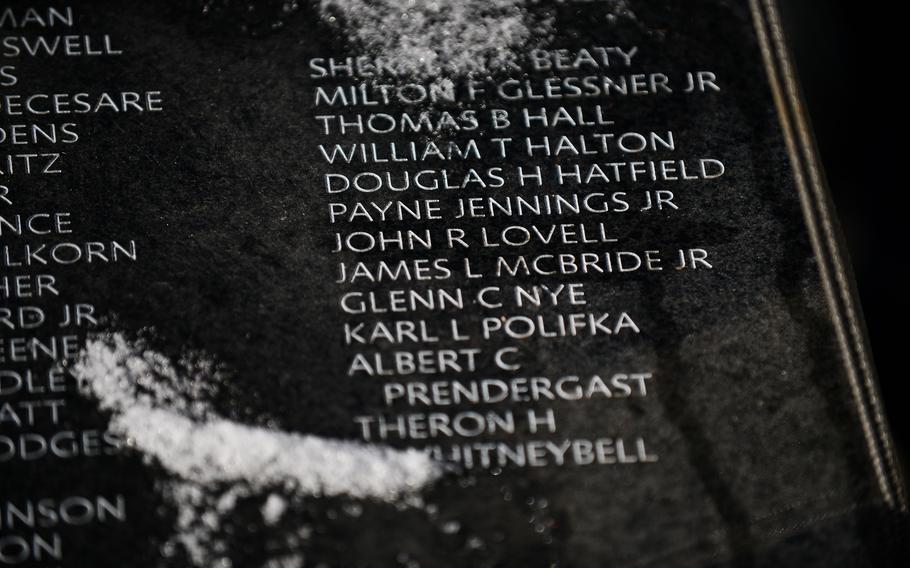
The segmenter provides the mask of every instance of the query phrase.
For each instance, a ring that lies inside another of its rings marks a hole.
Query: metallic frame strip
[[[883,412],[874,371],[859,314],[855,305],[852,285],[840,253],[837,235],[821,170],[785,42],[775,0],[749,0],[751,10],[768,77],[790,158],[804,216],[819,269],[858,414],[879,488],[885,505],[906,514],[908,506],[901,475],[895,459],[886,418]]]

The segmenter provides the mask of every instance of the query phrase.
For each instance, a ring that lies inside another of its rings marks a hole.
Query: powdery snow
[[[320,0],[319,8],[324,20],[341,28],[350,42],[369,55],[383,59],[400,74],[421,77],[435,77],[448,74],[459,75],[475,72],[495,71],[515,56],[515,51],[533,38],[549,34],[550,19],[535,17],[528,9],[524,0]]]
[[[162,495],[177,508],[176,534],[162,552],[172,554],[177,543],[186,550],[194,566],[207,567],[219,560],[226,547],[219,534],[238,499],[272,491],[261,510],[264,524],[273,526],[283,518],[288,503],[277,493],[294,496],[344,496],[400,502],[440,477],[442,470],[427,454],[416,450],[398,450],[351,441],[336,440],[242,424],[219,416],[207,401],[221,377],[213,362],[198,355],[174,364],[170,359],[138,342],[130,342],[122,334],[114,333],[90,338],[72,369],[83,393],[97,400],[100,407],[112,413],[109,429],[126,440],[129,447],[158,463],[175,477],[161,484]],[[292,555],[279,560],[290,567],[301,560]]]

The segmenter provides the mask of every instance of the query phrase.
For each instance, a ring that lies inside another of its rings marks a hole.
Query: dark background
[[[886,406],[907,473],[910,444],[910,417],[904,409],[902,356],[905,320],[909,302],[903,286],[901,258],[907,221],[903,219],[900,203],[905,201],[898,171],[907,167],[900,160],[896,132],[905,122],[904,104],[892,79],[900,67],[896,66],[907,34],[899,18],[890,17],[872,3],[858,8],[854,2],[823,0],[781,0],[781,10],[819,148],[851,258]]]

